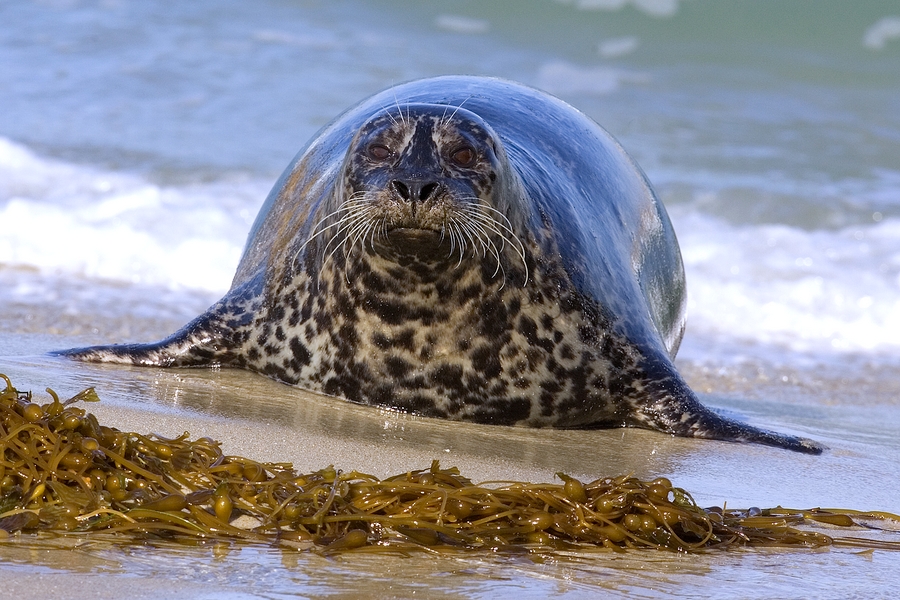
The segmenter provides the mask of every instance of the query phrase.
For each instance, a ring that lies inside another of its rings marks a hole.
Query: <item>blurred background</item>
[[[669,210],[684,253],[690,294],[689,325],[681,361],[699,377],[713,369],[733,369],[732,384],[751,377],[823,376],[822,366],[883,369],[900,361],[900,7],[895,1],[787,0],[459,0],[408,2],[384,0],[293,0],[186,2],[44,0],[0,2],[0,332],[53,332],[97,341],[125,341],[165,334],[203,310],[228,288],[251,222],[277,176],[319,128],[368,94],[410,79],[450,73],[492,75],[514,79],[561,96],[609,130],[644,169]]]

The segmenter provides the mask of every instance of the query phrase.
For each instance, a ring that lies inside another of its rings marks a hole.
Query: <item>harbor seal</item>
[[[74,359],[167,367],[216,366],[245,368],[315,392],[420,415],[493,424],[581,428],[637,426],[680,436],[761,443],[807,453],[820,453],[823,447],[809,440],[766,431],[723,418],[702,405],[672,364],[685,326],[685,280],[679,248],[667,214],[641,170],[608,133],[572,106],[541,91],[494,78],[452,76],[421,80],[393,87],[350,108],[317,134],[278,180],[254,223],[230,291],[208,311],[165,340],[150,344],[100,346],[59,352]]]

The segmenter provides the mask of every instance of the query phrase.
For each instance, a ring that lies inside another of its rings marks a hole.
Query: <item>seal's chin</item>
[[[446,258],[449,251],[444,246],[447,242],[440,232],[432,229],[402,227],[390,230],[386,236],[386,247],[391,253],[398,252],[408,255],[413,255],[423,260]]]

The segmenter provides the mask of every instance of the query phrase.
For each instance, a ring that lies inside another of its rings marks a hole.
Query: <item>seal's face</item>
[[[337,205],[313,231],[313,238],[330,229],[331,239],[326,246],[342,247],[346,256],[366,247],[389,254],[399,249],[423,255],[436,252],[445,259],[476,254],[498,258],[504,244],[516,249],[521,257],[524,250],[506,214],[497,208],[494,198],[502,163],[502,147],[496,135],[480,117],[464,109],[440,105],[408,104],[383,111],[364,124],[351,143],[343,167],[342,187],[337,190]]]
[[[489,201],[498,166],[495,137],[486,124],[473,113],[445,106],[427,105],[407,105],[379,115],[363,126],[350,148],[345,168],[346,195],[377,207],[386,230],[403,229],[443,231],[454,212],[478,203],[478,199]]]

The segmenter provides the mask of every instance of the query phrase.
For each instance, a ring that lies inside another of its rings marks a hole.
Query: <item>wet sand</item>
[[[691,361],[691,346],[708,342],[687,336],[678,365],[706,403],[753,424],[817,439],[830,447],[823,456],[808,456],[760,446],[673,438],[656,432],[628,429],[593,431],[534,430],[451,423],[363,407],[294,389],[247,372],[228,370],[165,370],[75,363],[44,354],[49,350],[105,341],[126,330],[130,339],[157,339],[179,326],[180,314],[103,321],[81,304],[64,318],[77,325],[78,334],[64,333],[43,320],[61,307],[8,306],[0,318],[0,369],[19,387],[41,394],[48,385],[65,397],[94,385],[103,402],[87,407],[105,424],[127,430],[174,436],[184,431],[221,440],[225,452],[264,461],[291,462],[303,472],[330,465],[384,476],[427,467],[435,458],[477,481],[505,479],[551,481],[559,470],[586,480],[628,473],[644,479],[665,476],[693,494],[699,505],[821,507],[900,512],[896,481],[900,480],[900,409],[893,369],[867,368],[864,359],[818,373],[799,357],[796,364],[760,364],[760,348],[721,367]],[[841,550],[733,551],[686,556],[655,552],[609,553],[536,562],[526,557],[347,556],[336,559],[226,544],[171,549],[94,542],[90,539],[39,541],[24,537],[0,543],[0,567],[6,591],[18,598],[114,597],[315,597],[339,594],[343,597],[477,596],[514,594],[525,597],[578,596],[601,590],[640,597],[701,594],[707,597],[784,597],[800,592],[805,596],[843,597],[862,590],[870,596],[889,595],[900,561],[900,553]]]

